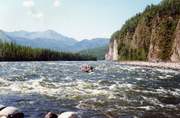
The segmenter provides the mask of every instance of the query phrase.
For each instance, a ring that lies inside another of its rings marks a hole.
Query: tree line
[[[1,42],[0,40],[0,61],[84,61],[93,60],[97,60],[96,57],[89,55],[82,55],[78,53],[71,53],[63,52],[53,51],[49,49],[33,48],[32,48],[28,46],[21,46],[14,43]]]

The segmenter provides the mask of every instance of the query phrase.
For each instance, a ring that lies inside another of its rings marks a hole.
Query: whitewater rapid
[[[161,113],[166,114],[173,118],[178,117],[178,113],[180,110],[180,72],[176,70],[143,67],[123,65],[113,62],[98,61],[100,62],[0,62],[0,104],[10,105],[12,104],[23,109],[27,118],[35,118],[43,116],[44,112],[51,111],[59,112],[69,110],[74,110],[80,112],[87,118],[98,116],[105,117],[103,115],[110,112],[118,116],[124,116],[141,117],[145,112]],[[95,72],[91,73],[84,73],[80,71],[80,65],[87,63],[95,67]]]

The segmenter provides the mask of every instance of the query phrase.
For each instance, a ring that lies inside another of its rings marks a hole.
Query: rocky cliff
[[[176,30],[175,36],[175,40],[173,46],[173,53],[171,57],[171,60],[176,62],[180,61],[180,20],[179,20]]]
[[[120,30],[116,32],[112,35],[111,40],[109,46],[109,50],[107,54],[106,53],[106,58],[110,60],[128,60],[161,61],[180,61],[180,0],[163,0],[159,5],[155,5],[147,6],[147,7],[144,11],[144,12],[138,14],[127,21]]]
[[[117,40],[111,40],[108,48],[109,49],[107,54],[105,55],[105,59],[108,60],[114,60],[114,61],[118,60],[118,47]]]

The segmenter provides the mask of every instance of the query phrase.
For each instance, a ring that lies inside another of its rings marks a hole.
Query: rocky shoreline
[[[174,62],[149,62],[135,61],[122,61],[118,63],[121,63],[119,64],[128,65],[136,66],[151,67],[156,68],[167,69],[180,70],[180,63]]]

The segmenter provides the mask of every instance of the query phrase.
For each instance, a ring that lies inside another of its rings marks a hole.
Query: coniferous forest
[[[53,51],[49,49],[32,48],[27,46],[21,46],[14,43],[0,42],[0,61],[81,61],[96,60],[96,57],[89,55],[83,55],[76,53],[69,53],[63,52]]]
[[[178,35],[180,20],[180,0],[163,0],[160,4],[156,5],[151,5],[147,6],[145,10],[141,13],[136,14],[135,16],[126,21],[122,28],[113,34],[111,39],[111,43],[115,40],[117,40],[118,46],[118,60],[137,60],[150,61],[159,60],[159,61],[180,60],[173,57],[172,58],[173,53],[176,57],[180,57],[176,53],[176,49],[175,45],[177,44],[177,40],[175,40]]]

